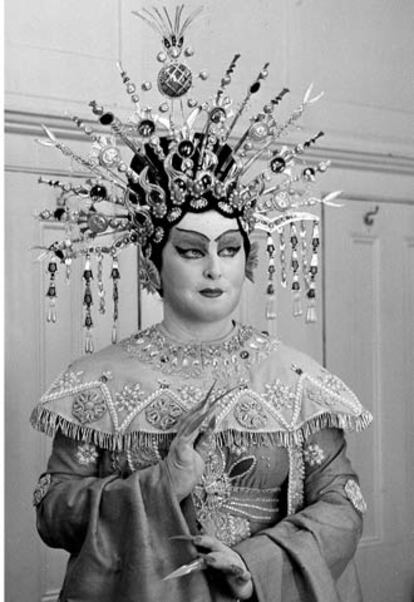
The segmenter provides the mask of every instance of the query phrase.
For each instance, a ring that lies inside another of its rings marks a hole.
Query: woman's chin
[[[198,304],[198,313],[200,321],[207,322],[221,321],[230,316],[237,305],[237,301],[229,298],[221,297],[210,298],[201,296],[201,303]]]

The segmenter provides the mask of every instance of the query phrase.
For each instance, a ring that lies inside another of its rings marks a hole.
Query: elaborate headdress
[[[113,280],[114,318],[113,341],[116,342],[116,325],[118,317],[118,280],[120,276],[117,260],[120,251],[130,245],[137,245],[141,254],[141,285],[155,291],[160,280],[151,258],[153,250],[165,244],[170,228],[188,212],[199,212],[214,209],[226,216],[237,218],[242,229],[249,234],[256,228],[265,231],[268,236],[266,249],[268,254],[267,319],[275,318],[275,272],[279,272],[282,285],[291,287],[294,297],[294,315],[302,315],[302,291],[307,294],[306,320],[315,321],[315,277],[318,271],[319,219],[307,209],[318,203],[332,204],[338,192],[320,198],[313,189],[315,178],[329,167],[329,160],[312,166],[306,162],[306,150],[324,134],[319,132],[301,144],[292,147],[282,143],[282,135],[296,124],[306,107],[320,98],[321,94],[312,97],[312,85],[308,88],[300,104],[284,123],[277,120],[275,110],[289,90],[284,88],[267,102],[258,113],[250,117],[242,134],[235,138],[236,126],[247,108],[252,97],[258,94],[268,75],[268,63],[261,69],[239,104],[235,105],[227,94],[240,54],[233,56],[214,96],[201,103],[190,96],[195,75],[185,62],[194,52],[184,44],[184,35],[200,9],[185,17],[183,4],[172,15],[164,8],[134,12],[161,36],[163,48],[156,57],[162,65],[157,75],[157,87],[163,98],[157,112],[143,104],[139,96],[152,88],[152,82],[144,81],[139,89],[119,62],[121,79],[134,106],[132,116],[125,122],[93,100],[89,104],[99,123],[108,129],[108,134],[95,131],[76,116],[72,117],[74,124],[92,140],[89,156],[80,156],[65,144],[61,143],[47,127],[43,126],[46,138],[37,141],[56,148],[85,169],[85,182],[77,185],[54,180],[39,180],[61,190],[56,211],[43,210],[38,216],[40,220],[65,222],[66,237],[44,249],[49,259],[48,270],[50,274],[48,321],[55,322],[56,282],[55,278],[59,263],[65,264],[68,277],[73,259],[83,257],[85,261],[83,276],[85,285],[83,299],[85,307],[86,351],[92,351],[92,255],[97,259],[99,310],[104,311],[102,270],[104,254],[112,256],[111,276]],[[126,163],[122,156],[125,145],[133,152],[132,162]],[[261,171],[252,177],[252,167],[258,165]],[[197,74],[202,81],[209,76],[203,71]],[[279,254],[274,239],[276,234],[278,239]]]

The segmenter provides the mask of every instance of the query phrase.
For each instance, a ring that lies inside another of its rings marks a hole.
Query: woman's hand
[[[202,555],[207,565],[212,568],[221,571],[225,574],[228,584],[232,591],[233,595],[241,600],[247,600],[253,595],[253,585],[250,574],[243,560],[239,554],[218,540],[217,538],[205,535],[194,536],[192,540],[196,547],[201,547],[211,551]]]
[[[171,445],[165,461],[174,491],[179,501],[183,499],[190,494],[196,484],[200,479],[203,472],[206,459],[211,445],[215,424],[215,416],[211,419],[206,430],[201,432],[202,426],[211,414],[214,403],[209,400],[210,389],[209,393],[202,403],[187,414],[179,423],[177,433]]]

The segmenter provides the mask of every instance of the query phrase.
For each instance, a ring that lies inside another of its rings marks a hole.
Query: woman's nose
[[[217,254],[212,254],[207,257],[207,261],[204,270],[203,274],[206,278],[214,280],[218,279],[221,275],[220,259]]]

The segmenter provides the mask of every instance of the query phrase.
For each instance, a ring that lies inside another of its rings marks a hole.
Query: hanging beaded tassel
[[[56,315],[56,296],[57,298],[56,289],[56,284],[55,279],[58,267],[57,266],[57,262],[55,258],[52,258],[48,265],[48,271],[50,275],[50,279],[48,289],[46,295],[49,299],[49,303],[47,317],[47,322],[56,323],[57,316]]]
[[[287,285],[287,281],[286,258],[286,244],[283,229],[279,235],[280,262],[281,268],[281,284],[285,289]]]
[[[291,243],[291,265],[293,273],[292,283],[293,299],[293,316],[297,317],[303,314],[301,297],[299,277],[298,270],[299,269],[298,252],[297,248],[298,246],[298,238],[296,226],[293,222],[291,225],[291,235],[290,239]]]
[[[98,309],[100,314],[105,314],[106,309],[105,304],[105,293],[103,279],[103,254],[100,249],[97,256],[97,283],[98,289],[99,307]]]
[[[275,256],[276,250],[271,233],[269,231],[267,241],[266,251],[268,255],[268,283],[266,291],[267,296],[266,309],[266,320],[272,320],[276,319],[276,299],[274,281],[274,275],[276,270],[275,265]]]
[[[65,262],[65,279],[66,285],[70,283],[71,270],[72,264],[72,243],[69,237],[65,240],[65,252],[66,250],[64,264]]]
[[[315,278],[318,271],[318,248],[320,243],[319,232],[319,226],[317,221],[314,221],[313,226],[312,238],[311,242],[312,246],[312,253],[309,271],[309,288],[307,292],[308,304],[306,315],[306,323],[313,323],[317,321],[316,310],[316,293]]]
[[[93,278],[93,274],[91,268],[90,261],[90,257],[88,254],[86,257],[84,270],[83,274],[83,278],[85,282],[84,298],[83,302],[86,308],[85,313],[85,319],[84,323],[85,331],[85,353],[93,353],[94,349],[92,334],[91,330],[93,326],[93,322],[92,318],[91,307],[93,303],[91,288],[91,281]]]
[[[300,251],[302,272],[305,283],[306,290],[309,285],[308,270],[309,265],[308,256],[308,244],[306,239],[307,231],[306,226],[306,222],[302,220],[300,223],[299,233],[300,245]]]
[[[111,277],[113,281],[113,304],[114,302],[113,311],[113,316],[112,339],[112,343],[115,344],[117,343],[118,335],[118,303],[119,299],[118,280],[120,279],[120,275],[117,256],[114,254],[111,273]]]

